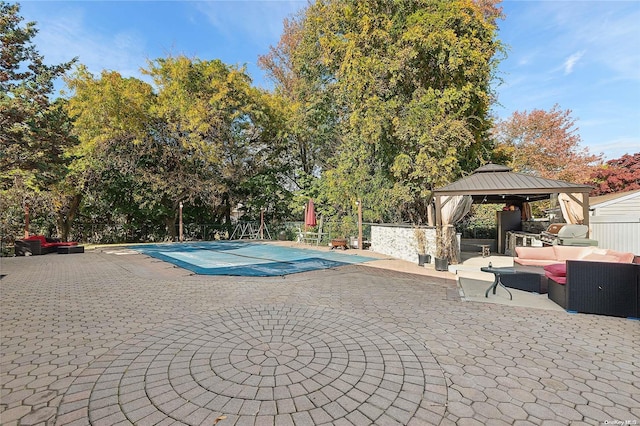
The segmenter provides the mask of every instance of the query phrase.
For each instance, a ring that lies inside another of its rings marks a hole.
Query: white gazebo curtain
[[[442,226],[441,235],[442,250],[441,255],[451,260],[452,263],[456,264],[460,262],[460,248],[457,239],[454,224],[462,219],[470,210],[473,200],[471,196],[467,195],[459,195],[455,196],[443,196],[441,199],[440,218]]]
[[[452,226],[463,218],[470,210],[473,200],[471,196],[467,195],[460,195],[456,196],[442,196],[441,213],[441,221],[443,226]]]
[[[559,193],[558,199],[563,216],[566,222],[572,224],[582,224],[584,221],[583,207],[585,194],[581,193]]]

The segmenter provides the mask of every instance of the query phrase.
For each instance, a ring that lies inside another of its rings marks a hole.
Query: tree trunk
[[[178,237],[176,228],[177,228],[176,224],[178,219],[181,200],[185,198],[183,193],[182,196],[178,197],[176,201],[173,202],[171,207],[174,215],[165,217],[164,222],[165,220],[165,226],[171,238],[171,240],[175,242],[178,241]]]
[[[75,194],[70,200],[66,208],[61,209],[57,214],[57,231],[62,241],[68,241],[72,225],[75,218],[79,209],[80,203],[82,198],[82,194]]]
[[[225,222],[227,225],[231,223],[231,209],[229,195],[228,193],[225,193],[224,200],[224,206]]]

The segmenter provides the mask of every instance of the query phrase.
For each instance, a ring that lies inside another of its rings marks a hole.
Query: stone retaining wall
[[[418,251],[416,239],[416,231],[424,232],[427,240],[426,251],[432,258],[432,263],[435,256],[436,244],[436,231],[435,227],[415,227],[408,225],[371,225],[371,245],[370,250],[379,253],[416,263],[418,262]]]

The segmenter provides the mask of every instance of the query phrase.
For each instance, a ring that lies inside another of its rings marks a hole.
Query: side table
[[[517,273],[514,268],[500,268],[486,267],[482,267],[481,271],[490,273],[494,274],[494,281],[491,286],[487,289],[485,293],[485,297],[488,298],[488,294],[492,289],[495,296],[496,292],[496,287],[501,286],[509,295],[512,301],[512,293],[505,287],[500,278],[502,274],[513,274]]]

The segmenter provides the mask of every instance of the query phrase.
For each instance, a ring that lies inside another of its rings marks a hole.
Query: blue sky
[[[505,119],[515,111],[549,110],[557,103],[562,110],[571,110],[582,139],[581,145],[593,153],[603,153],[605,159],[618,158],[624,154],[640,152],[640,19],[640,1],[509,0],[502,3],[506,18],[500,22],[500,39],[509,46],[508,55],[498,69],[503,83],[496,87],[499,97],[493,113]],[[257,86],[270,87],[256,63],[259,55],[267,53],[270,45],[277,45],[282,29],[282,19],[306,6],[306,1],[264,0],[166,1],[29,1],[21,1],[21,15],[28,21],[36,21],[39,32],[35,41],[38,50],[50,64],[69,60],[76,55],[94,74],[106,69],[118,71],[126,76],[141,77],[139,69],[145,67],[149,59],[181,54],[206,60],[219,59],[226,63],[245,65]]]

